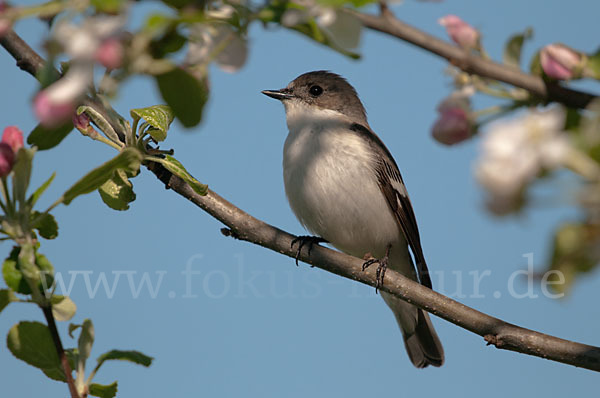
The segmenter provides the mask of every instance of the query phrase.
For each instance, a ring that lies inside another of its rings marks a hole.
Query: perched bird
[[[326,71],[314,71],[299,76],[284,89],[261,91],[265,95],[279,100],[284,104],[289,132],[284,145],[283,168],[286,195],[293,211],[299,220],[315,237],[302,237],[302,243],[328,242],[341,251],[360,258],[372,257],[362,268],[378,262],[378,286],[382,285],[386,266],[430,288],[431,282],[421,246],[419,232],[410,199],[398,168],[391,154],[368,124],[365,110],[355,90],[342,76]],[[385,292],[381,292],[382,297],[393,312],[402,332],[407,353],[414,366],[423,368],[429,365],[440,366],[444,363],[443,348],[427,313],[420,309]],[[409,250],[410,246],[416,263],[415,269]]]

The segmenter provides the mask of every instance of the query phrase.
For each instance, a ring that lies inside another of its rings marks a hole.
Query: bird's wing
[[[379,185],[410,247],[415,259],[417,271],[420,283],[425,286],[432,288],[432,284],[427,265],[423,254],[417,222],[409,196],[399,170],[391,154],[376,134],[366,127],[356,123],[350,127],[354,131],[365,136],[381,156],[378,156],[376,163],[376,169]]]

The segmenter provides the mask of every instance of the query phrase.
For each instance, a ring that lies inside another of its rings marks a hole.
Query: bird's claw
[[[292,249],[297,242],[298,244],[298,248],[296,252],[295,258],[295,262],[298,267],[299,258],[301,251],[304,246],[308,244],[308,255],[310,256],[311,251],[314,244],[325,243],[329,242],[323,238],[315,236],[308,236],[299,236],[293,239],[291,243],[291,247]]]
[[[388,266],[389,255],[390,247],[388,247],[385,256],[379,259],[371,257],[371,258],[364,262],[362,266],[362,270],[364,271],[371,265],[378,262],[378,266],[376,272],[376,280],[375,291],[377,295],[380,287],[383,286],[385,274]]]

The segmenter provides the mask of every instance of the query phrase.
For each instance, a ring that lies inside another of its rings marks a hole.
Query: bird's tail
[[[418,368],[424,368],[430,365],[437,367],[441,366],[444,361],[444,353],[442,345],[429,317],[428,313],[410,304],[384,292],[381,292],[383,297],[387,304],[393,312],[402,332],[406,349],[409,357],[414,366]]]

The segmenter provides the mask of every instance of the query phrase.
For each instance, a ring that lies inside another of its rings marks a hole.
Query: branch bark
[[[72,398],[80,398],[79,394],[76,388],[74,381],[72,377],[72,372],[61,341],[60,336],[58,332],[55,320],[53,315],[51,306],[45,306],[41,307],[47,322],[56,349],[63,368],[70,393]]]
[[[534,331],[511,324],[473,309],[423,286],[392,270],[387,270],[385,274],[385,283],[379,288],[452,323],[483,337],[487,343],[499,348],[518,352],[600,372],[600,348],[566,340]],[[183,180],[173,175],[157,163],[152,163],[147,166],[166,186],[193,203],[229,227],[222,231],[225,235],[253,243],[294,258],[297,251],[290,246],[295,236],[253,217],[210,190],[206,196],[200,196]],[[320,246],[314,245],[309,257],[305,249],[300,255],[300,260],[332,273],[375,287],[376,283],[376,270],[370,268],[362,272],[363,260]]]
[[[378,31],[397,38],[444,58],[455,66],[468,73],[497,80],[526,90],[536,97],[543,101],[555,101],[573,108],[585,108],[596,96],[588,93],[568,88],[555,83],[545,82],[541,77],[528,74],[516,68],[497,63],[472,54],[457,46],[442,40],[397,19],[388,8],[382,7],[381,15],[373,15],[356,12],[353,13],[362,23],[366,27],[372,30]]]
[[[425,287],[389,269],[385,275],[385,282],[381,289],[448,321],[483,337],[487,343],[499,348],[518,352],[600,372],[600,348],[555,337],[517,326],[475,310]],[[210,190],[206,196],[198,195],[185,181],[173,175],[159,164],[150,162],[146,165],[166,186],[193,203],[229,227],[222,230],[224,234],[265,247],[290,257],[295,257],[296,251],[290,246],[294,236],[253,217]],[[301,260],[322,269],[347,278],[372,286],[376,285],[375,269],[362,270],[362,260],[344,254],[321,246],[314,246],[309,257],[305,251],[299,256]],[[12,48],[15,52],[9,51],[18,60],[35,60],[34,51],[27,45],[14,46],[6,42],[19,37],[12,33],[3,37],[0,42],[4,47]],[[24,70],[36,75],[35,62],[31,62]]]

